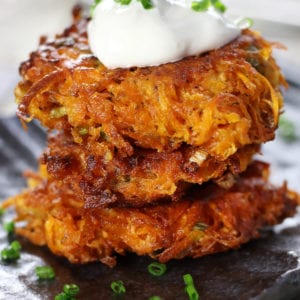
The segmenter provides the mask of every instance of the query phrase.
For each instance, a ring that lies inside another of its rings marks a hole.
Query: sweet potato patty
[[[92,155],[87,146],[75,143],[67,133],[60,133],[51,136],[48,141],[48,149],[44,152],[41,162],[46,166],[48,174],[46,178],[50,181],[61,180],[70,185],[86,203],[87,207],[95,204],[103,206],[117,206],[121,205],[140,206],[156,201],[177,201],[186,190],[194,183],[200,184],[215,178],[219,184],[229,187],[234,183],[234,175],[244,171],[254,155],[259,149],[259,145],[249,145],[242,148],[225,160],[221,162],[207,155],[197,148],[189,146],[182,147],[169,153],[134,147],[134,154],[129,157],[123,157],[118,154],[112,155],[108,144],[101,143],[104,151],[101,156]]]
[[[256,143],[257,144],[273,139],[278,120],[278,116],[282,101],[278,86],[285,83],[283,78],[271,55],[271,45],[253,31],[245,30],[240,37],[222,48],[199,56],[186,58],[180,61],[153,67],[109,70],[105,68],[89,49],[86,28],[88,20],[76,16],[72,26],[51,42],[42,39],[38,50],[32,53],[30,59],[22,64],[20,71],[23,78],[16,90],[16,96],[19,104],[18,115],[25,120],[36,118],[49,129],[67,130],[71,132],[76,143],[90,144],[90,151],[97,156],[99,150],[99,141],[105,140],[112,144],[122,156],[131,156],[134,152],[134,146],[162,151],[173,151],[184,145],[199,147],[209,155],[221,160],[225,160],[243,146]]]
[[[98,260],[110,266],[114,266],[116,262],[115,253],[124,254],[128,251],[143,255],[148,255],[162,262],[185,257],[197,257],[238,247],[251,239],[259,236],[259,229],[266,225],[273,225],[294,214],[298,199],[296,194],[288,191],[285,185],[280,188],[276,188],[267,183],[268,173],[268,165],[255,161],[229,190],[223,189],[211,182],[197,188],[179,202],[165,205],[149,206],[141,208],[84,208],[84,203],[70,187],[59,180],[50,183],[37,175],[32,175],[31,182],[31,188],[6,202],[5,206],[15,206],[17,213],[17,220],[25,221],[25,227],[17,229],[17,233],[27,238],[37,245],[47,245],[53,253],[67,258],[73,263],[85,263]]]

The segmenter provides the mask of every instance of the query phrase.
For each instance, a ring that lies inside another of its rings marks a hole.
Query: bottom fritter
[[[162,262],[189,256],[194,258],[239,247],[243,243],[259,236],[259,230],[264,226],[277,224],[287,217],[292,216],[295,212],[299,199],[298,195],[288,190],[285,184],[278,189],[268,183],[268,165],[260,162],[254,162],[248,168],[237,180],[235,185],[227,190],[211,182],[194,188],[179,202],[139,208],[84,208],[84,201],[66,185],[59,181],[48,182],[41,177],[32,174],[29,180],[31,187],[20,195],[6,201],[5,206],[15,206],[18,221],[26,221],[25,227],[17,228],[17,233],[27,238],[37,245],[47,245],[53,253],[65,257],[73,263],[85,263],[99,260],[103,263],[112,267],[116,264],[115,253],[124,254],[128,251],[141,255],[148,255]]]

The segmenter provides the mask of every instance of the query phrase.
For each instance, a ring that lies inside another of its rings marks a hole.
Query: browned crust
[[[149,206],[142,208],[119,208],[103,209],[99,208],[89,209],[83,208],[84,204],[77,194],[60,181],[49,183],[33,178],[36,186],[13,198],[6,202],[6,206],[13,205],[16,209],[19,221],[26,221],[28,225],[16,231],[38,245],[47,245],[53,253],[64,256],[74,263],[85,263],[99,260],[110,266],[114,266],[116,262],[114,253],[124,254],[128,251],[143,255],[149,255],[163,262],[189,256],[194,258],[213,253],[235,248],[248,241],[259,236],[259,229],[267,225],[273,225],[294,214],[299,199],[298,195],[287,190],[286,184],[277,189],[267,182],[268,172],[268,165],[258,162],[254,162],[231,189],[225,190],[211,183],[197,189],[179,202],[166,205]],[[201,228],[201,224],[207,224],[206,228]]]
[[[43,41],[37,51],[31,54],[30,59],[22,64],[20,71],[23,78],[16,90],[16,96],[19,103],[18,115],[25,120],[36,118],[51,129],[66,130],[71,132],[76,143],[90,144],[90,150],[94,155],[99,155],[99,135],[105,134],[107,142],[111,143],[124,156],[132,155],[136,146],[164,151],[173,151],[186,144],[197,147],[220,160],[226,159],[241,147],[254,143],[258,144],[273,139],[278,119],[278,115],[282,102],[278,86],[286,83],[271,55],[271,45],[254,32],[247,30],[236,40],[222,48],[196,57],[190,57],[177,62],[154,67],[108,70],[89,51],[86,29],[87,19],[77,19],[74,24],[61,35],[57,36],[54,42]],[[66,115],[58,117],[51,117],[51,111],[60,107],[66,108]],[[84,136],[79,133],[82,128],[88,132]]]
[[[158,152],[154,150],[139,148],[135,147],[133,155],[129,157],[123,157],[117,153],[111,154],[113,150],[108,148],[101,156],[96,156],[90,153],[89,148],[85,145],[76,144],[68,134],[62,133],[49,137],[48,148],[42,157],[41,163],[47,168],[47,181],[60,180],[69,185],[79,193],[80,197],[85,200],[85,207],[99,207],[127,205],[132,206],[142,206],[151,202],[177,201],[192,184],[201,184],[212,179],[218,179],[219,184],[233,185],[235,176],[245,170],[253,155],[259,151],[259,145],[249,145],[239,150],[224,161],[220,161],[196,148],[188,146],[182,147],[172,152]]]

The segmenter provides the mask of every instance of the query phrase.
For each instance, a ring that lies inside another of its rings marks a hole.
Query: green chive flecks
[[[289,120],[284,116],[280,116],[279,123],[279,134],[281,138],[285,141],[289,143],[297,141],[296,128],[294,124],[294,123]]]
[[[124,294],[126,291],[126,289],[124,285],[123,281],[119,280],[118,281],[114,281],[111,283],[111,287],[112,291],[116,294]]]
[[[150,9],[154,7],[151,0],[137,0],[140,1],[142,5],[144,8],[145,9]]]
[[[161,297],[157,296],[153,296],[148,299],[149,300],[163,300]]]
[[[35,268],[35,272],[37,276],[40,280],[50,280],[55,278],[55,273],[53,268],[49,266],[39,266]]]
[[[4,229],[8,232],[7,233],[11,234],[13,233],[15,229],[15,225],[13,221],[9,222],[4,223],[4,226],[3,224]]]
[[[79,293],[80,289],[76,284],[65,284],[63,288],[63,292],[60,293],[56,295],[54,299],[57,300],[75,300],[75,296]]]
[[[70,300],[70,297],[66,294],[63,292],[61,293],[56,295],[54,299],[57,300]]]
[[[1,260],[7,262],[13,262],[19,259],[20,257],[21,244],[17,241],[13,241],[10,245],[9,247],[5,248],[1,251]]]
[[[199,12],[205,11],[209,8],[211,3],[210,4],[210,0],[202,0],[200,1],[194,1],[191,3],[191,7],[194,11]]]
[[[202,12],[208,10],[210,7],[214,7],[214,9],[222,13],[224,13],[226,10],[227,9],[225,5],[219,0],[200,0],[198,1],[194,1],[191,3],[191,7],[194,11],[198,12]]]
[[[130,4],[132,0],[113,0],[116,2],[121,4],[122,5],[126,5]]]
[[[167,269],[166,265],[158,262],[154,262],[148,265],[148,270],[151,275],[156,276],[161,276],[165,273]]]
[[[5,209],[1,208],[0,209],[0,217],[2,217],[4,215],[5,211]]]
[[[199,295],[194,285],[193,279],[191,274],[187,274],[183,275],[184,284],[186,285],[185,290],[189,298],[189,300],[199,300]]]
[[[73,297],[77,295],[79,293],[80,289],[78,285],[74,284],[66,284],[66,286],[65,284],[63,288],[64,294],[65,292],[68,296]]]

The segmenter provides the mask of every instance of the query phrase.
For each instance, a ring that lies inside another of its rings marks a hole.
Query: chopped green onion
[[[195,285],[188,285],[186,288],[186,292],[188,295],[189,296],[189,300],[197,300],[199,299],[199,295],[197,291],[194,286]]]
[[[4,248],[1,252],[1,259],[6,262],[12,262],[18,260],[20,257],[21,244],[17,241],[13,241],[10,245],[10,247]]]
[[[194,224],[196,225],[192,228],[195,230],[205,231],[208,227],[208,225],[204,223],[198,222],[200,223]]]
[[[163,300],[161,297],[157,296],[153,296],[148,299],[149,300]]]
[[[207,10],[211,7],[212,7],[216,8],[214,9],[222,13],[224,13],[226,10],[227,9],[225,5],[219,0],[201,0],[197,1],[193,1],[191,4],[191,7],[194,11],[198,12],[202,12]]]
[[[54,299],[57,300],[72,300],[72,298],[70,298],[67,294],[62,292],[63,293],[61,293],[57,295],[56,295]]]
[[[88,129],[83,127],[82,127],[78,129],[78,133],[83,136],[83,135],[87,135],[88,133]]]
[[[224,13],[226,11],[227,7],[219,0],[211,0],[211,2],[215,9],[221,12],[222,13]]]
[[[55,273],[53,268],[49,266],[39,266],[35,268],[35,272],[37,276],[40,280],[50,280],[55,278]]]
[[[131,3],[131,0],[113,0],[116,2],[121,4],[122,5],[127,5]]]
[[[192,276],[189,274],[185,274],[184,276],[183,274],[183,279],[185,284],[188,285],[194,285]]]
[[[50,112],[50,117],[53,118],[60,118],[66,115],[67,113],[66,108],[62,106],[61,107],[57,107],[52,109]]]
[[[140,3],[141,1],[141,3],[145,10],[146,9],[152,9],[154,7],[151,0],[138,0]]]
[[[22,248],[22,247],[19,241],[13,241],[10,245],[11,248],[16,251],[20,251]]]
[[[154,262],[148,265],[148,270],[151,275],[156,276],[161,276],[165,273],[167,269],[166,265],[158,262]]]
[[[73,297],[77,295],[79,293],[80,289],[78,285],[74,284],[68,284],[64,285],[63,289],[64,293],[66,293],[69,297]]]
[[[126,289],[124,285],[123,281],[119,280],[117,281],[113,281],[111,284],[111,288],[114,293],[120,295],[118,294],[122,294],[126,292]]]
[[[15,225],[13,221],[9,222],[8,222],[4,224],[4,229],[10,234],[12,234],[13,233],[15,229]]]
[[[246,29],[252,27],[254,23],[253,19],[249,18],[244,18],[240,19],[235,22],[236,23],[236,27],[237,26],[241,29]]]
[[[287,143],[293,142],[297,140],[296,129],[296,128],[293,122],[292,122],[283,116],[280,116],[279,123],[279,134]]]
[[[211,5],[210,0],[202,0],[198,1],[194,1],[191,3],[191,7],[194,11],[198,12],[202,12],[208,10],[208,9],[210,6]]]
[[[4,215],[5,211],[5,209],[1,208],[0,209],[0,217],[2,217]]]
[[[191,275],[192,274],[185,274],[184,276],[183,274],[183,279],[186,286],[185,290],[189,298],[189,300],[197,300],[199,299],[199,295],[194,285],[193,279]]]

